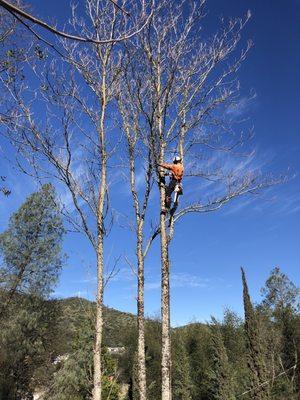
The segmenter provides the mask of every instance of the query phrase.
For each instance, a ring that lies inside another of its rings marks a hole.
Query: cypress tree
[[[187,350],[185,346],[184,338],[182,337],[183,333],[181,332],[177,332],[172,339],[173,343],[173,358],[172,379],[172,383],[173,387],[172,391],[174,400],[192,400],[193,385],[190,372],[190,362]]]
[[[208,373],[208,392],[210,400],[235,400],[234,392],[232,375],[230,365],[228,359],[227,352],[225,347],[223,337],[219,326],[216,322],[212,327],[211,344],[210,343],[212,364],[210,371]]]
[[[245,273],[241,267],[243,287],[243,296],[245,319],[246,349],[247,347],[247,362],[250,373],[251,395],[251,400],[266,400],[270,398],[269,393],[269,386],[266,382],[268,379],[266,366],[264,358],[263,344],[260,332],[258,319],[251,301],[245,274]]]

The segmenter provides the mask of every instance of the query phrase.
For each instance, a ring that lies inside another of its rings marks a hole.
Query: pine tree
[[[31,195],[19,209],[10,219],[8,229],[0,235],[0,249],[3,262],[0,268],[1,283],[0,332],[0,398],[15,400],[31,398],[35,387],[42,383],[45,377],[41,371],[51,369],[52,342],[55,336],[55,327],[57,316],[57,310],[54,303],[46,301],[58,277],[62,263],[61,249],[63,229],[60,213],[55,201],[55,195],[54,188],[50,185],[44,185],[39,191]]]
[[[269,399],[269,387],[266,383],[268,378],[264,356],[264,351],[260,332],[258,319],[251,301],[245,274],[245,273],[242,267],[243,296],[245,319],[245,328],[247,351],[248,366],[250,371],[251,393],[251,399],[256,400],[265,400]]]
[[[55,192],[52,184],[45,184],[39,191],[31,194],[17,212],[12,215],[9,221],[8,229],[0,235],[0,250],[4,264],[0,268],[1,286],[4,291],[6,298],[2,305],[0,312],[9,304],[15,293],[23,293],[35,295],[47,298],[58,278],[62,265],[62,257],[61,248],[62,238],[64,231],[60,211],[55,200]]]
[[[211,346],[211,353],[212,365],[210,370],[208,373],[208,391],[210,400],[231,400],[235,399],[234,394],[233,382],[231,369],[229,363],[226,349],[224,345],[223,337],[218,323],[214,320],[214,324],[211,328],[212,331],[210,348]]]

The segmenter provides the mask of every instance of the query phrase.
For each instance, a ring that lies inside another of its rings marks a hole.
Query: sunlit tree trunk
[[[142,247],[143,239],[142,226],[141,221],[138,225],[137,236],[137,249],[138,271],[138,295],[137,302],[138,324],[138,375],[139,397],[140,400],[146,400],[146,372],[145,339],[144,301],[144,266],[143,245]]]
[[[137,318],[138,330],[137,353],[137,367],[136,376],[138,391],[138,400],[147,400],[146,360],[145,347],[145,325],[144,292],[145,260],[151,244],[144,246],[145,236],[144,230],[146,217],[152,182],[152,166],[150,154],[148,147],[144,145],[142,134],[138,124],[139,116],[138,110],[133,107],[129,94],[131,91],[131,84],[136,84],[131,79],[125,66],[124,68],[123,72],[125,78],[123,82],[124,86],[120,89],[119,104],[119,109],[121,113],[124,133],[127,144],[127,155],[129,163],[129,180],[135,219],[134,227],[136,241],[135,245],[137,268],[127,259],[132,269],[137,277]],[[139,168],[144,168],[145,171],[144,182],[142,186],[138,192],[136,178],[137,159],[140,161]],[[126,55],[125,65],[130,60],[132,55],[129,51]]]
[[[104,282],[103,278],[104,272],[104,238],[105,234],[104,217],[105,198],[107,187],[107,157],[105,135],[105,122],[107,103],[107,85],[105,69],[102,78],[102,87],[101,91],[102,95],[102,105],[99,132],[99,143],[101,163],[101,177],[97,209],[97,293],[96,304],[97,302],[96,313],[95,342],[94,351],[94,383],[93,400],[101,400],[102,394],[102,346],[103,324],[103,300]]]
[[[162,358],[161,362],[162,376],[162,400],[171,400],[172,397],[171,392],[171,348],[170,325],[170,276],[169,269],[170,265],[169,260],[169,252],[168,239],[166,225],[166,218],[164,210],[165,208],[165,190],[164,185],[161,185],[160,190],[160,199],[161,213],[160,217],[161,239],[161,307],[162,329]]]

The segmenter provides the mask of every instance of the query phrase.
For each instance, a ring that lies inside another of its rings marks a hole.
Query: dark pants
[[[172,198],[172,194],[174,191],[176,187],[176,186],[179,182],[176,180],[172,178],[169,183],[167,187],[166,188],[166,207],[169,208],[171,207]]]

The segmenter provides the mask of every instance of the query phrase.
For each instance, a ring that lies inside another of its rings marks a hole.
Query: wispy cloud
[[[240,198],[226,207],[223,212],[223,215],[232,215],[242,212],[246,215],[245,210],[258,213],[266,212],[271,215],[279,216],[288,216],[300,212],[300,192],[294,188],[297,187],[293,181],[293,184],[284,184],[277,186],[271,187],[262,192],[259,196],[250,195],[245,197]]]
[[[106,280],[108,277],[110,283],[122,282],[125,283],[131,283],[137,279],[133,272],[134,271],[131,271],[129,267],[121,267],[120,270],[116,269],[115,275],[114,272],[110,278],[111,271],[108,270],[105,274],[104,279]],[[97,279],[96,275],[89,275],[81,279],[71,281],[73,282],[71,283],[85,284],[89,284],[96,285],[97,281]]]
[[[233,202],[235,203],[230,203],[228,207],[223,211],[223,215],[231,215],[236,214],[251,206],[253,210],[253,204],[256,202],[257,198],[253,197],[241,197],[243,198],[239,198],[238,201]]]
[[[171,276],[171,285],[176,288],[181,287],[197,287],[206,288],[209,286],[210,280],[205,278],[202,278],[198,276],[186,273],[176,273]]]
[[[205,278],[202,278],[198,276],[187,273],[175,273],[171,275],[171,287],[174,288],[208,288],[210,285],[210,280]],[[145,289],[148,290],[156,290],[160,288],[161,284],[160,280],[156,280],[151,282],[146,282],[145,285]]]
[[[275,200],[271,211],[276,214],[281,215],[289,215],[294,214],[300,211],[300,194],[298,190],[295,192],[296,191],[281,190],[280,193]]]
[[[235,118],[240,117],[248,112],[251,107],[252,107],[254,99],[258,96],[254,93],[252,96],[248,97],[245,96],[241,98],[236,102],[231,105],[227,110],[227,114],[232,117]]]

